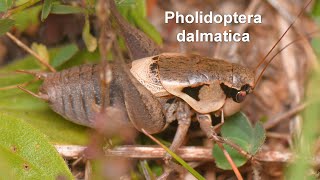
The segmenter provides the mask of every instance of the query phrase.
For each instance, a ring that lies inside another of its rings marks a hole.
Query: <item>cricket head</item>
[[[233,89],[237,91],[233,92],[230,94],[232,98],[235,102],[240,103],[244,101],[247,95],[251,93],[253,91],[255,84],[255,76],[254,72],[250,69],[246,67],[244,67],[238,64],[233,64],[232,66],[233,68],[232,69],[233,73],[232,78]]]
[[[224,104],[222,108],[225,116],[230,116],[239,111],[241,107],[241,103],[246,99],[247,95],[248,95],[253,91],[255,82],[255,76],[254,72],[250,69],[242,66],[238,64],[232,64],[232,82],[229,84],[220,83],[221,88],[226,96],[226,99]]]
[[[250,94],[253,90],[255,82],[255,74],[250,69],[237,64],[232,64],[232,82],[229,84],[225,83],[227,84],[222,83],[221,86],[222,89],[226,95],[227,98],[231,98],[234,102],[239,103],[243,102],[248,94]]]

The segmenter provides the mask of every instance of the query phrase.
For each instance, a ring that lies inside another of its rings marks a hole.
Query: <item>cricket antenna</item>
[[[305,9],[309,6],[312,1],[313,0],[309,0],[307,4],[301,10],[298,15],[281,36],[269,51],[266,55],[259,63],[255,68],[254,73],[255,73],[262,64],[274,49],[277,46],[287,33],[292,27],[298,18],[304,13]],[[275,56],[273,56],[268,62],[266,66],[263,69],[259,75],[256,81],[255,82],[255,87],[253,89],[256,87],[262,76],[264,72],[270,63],[271,63]],[[285,48],[283,48],[276,54],[278,54]],[[293,43],[294,42],[290,42],[286,47]]]
[[[19,85],[16,87],[27,93],[39,99],[41,99],[45,101],[49,101],[49,96],[45,94],[37,94],[31,91],[26,89]]]
[[[313,37],[311,36],[315,34],[320,32],[319,31],[315,31],[310,33],[309,33],[304,36],[305,37],[300,37],[294,40],[287,44],[283,47],[275,54],[271,57],[271,58],[267,63],[262,72],[258,78],[256,82],[258,82],[261,78],[262,77],[261,74],[263,74],[263,73],[269,65],[274,59],[275,57],[288,47],[293,44],[301,40],[302,40],[306,37]]]
[[[23,87],[27,86],[32,83],[40,79],[43,80],[46,78],[48,73],[43,72],[39,72],[24,70],[17,70],[14,72],[18,73],[29,74],[34,76],[36,78],[32,80],[21,84],[16,85],[12,85],[4,87],[0,87],[0,91],[12,89],[18,88],[21,89]]]

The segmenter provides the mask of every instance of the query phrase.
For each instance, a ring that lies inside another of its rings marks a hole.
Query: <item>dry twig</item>
[[[293,116],[300,112],[301,111],[305,108],[307,104],[306,103],[302,103],[304,104],[301,104],[282,114],[277,117],[276,117],[271,120],[270,120],[265,123],[264,124],[264,128],[267,130],[272,128],[273,127],[274,127],[281,122],[288,119]]]
[[[159,159],[163,158],[163,154],[166,153],[164,149],[158,146],[134,146],[126,145],[124,146],[120,146],[110,149],[106,151],[106,156],[112,156],[129,158],[142,159]],[[183,159],[187,161],[214,161],[214,157],[212,155],[212,150],[211,148],[192,146],[188,146],[186,147],[182,147],[177,150],[176,153],[178,155]],[[293,157],[291,152],[270,151],[261,151],[255,155],[255,160],[262,162],[268,162],[272,163],[276,162],[281,163],[285,163],[290,162]],[[86,148],[85,146],[71,145],[55,145],[57,150],[64,158],[69,159],[73,159],[78,158],[83,155],[81,154]],[[320,157],[315,157],[315,163],[320,165]]]

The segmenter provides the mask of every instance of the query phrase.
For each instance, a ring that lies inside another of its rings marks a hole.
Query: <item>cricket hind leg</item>
[[[123,18],[117,10],[114,0],[110,0],[110,7],[112,20],[113,18],[116,23],[116,28],[121,30],[120,31],[121,35],[123,36],[126,43],[126,46],[129,52],[130,59],[126,59],[127,63],[129,63],[137,59],[153,56],[160,54],[160,48],[154,41],[141,31],[136,28],[129,23],[128,22],[128,21]]]

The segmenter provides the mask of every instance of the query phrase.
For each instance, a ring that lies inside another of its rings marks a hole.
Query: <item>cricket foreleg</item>
[[[214,131],[216,132],[220,131],[221,126],[224,124],[224,112],[222,108],[220,111],[220,115],[221,119],[220,123],[214,126],[213,127]]]
[[[198,114],[197,112],[197,119],[200,125],[201,130],[204,132],[209,139],[212,139],[212,136],[215,135],[216,135],[216,133],[213,126],[212,125],[212,120],[210,114]]]
[[[197,114],[197,119],[200,125],[200,127],[202,130],[206,135],[209,139],[218,140],[216,139],[217,135],[216,130],[220,128],[223,125],[224,121],[224,115],[222,109],[221,112],[221,121],[218,125],[214,126],[212,126],[212,120],[210,114]]]

